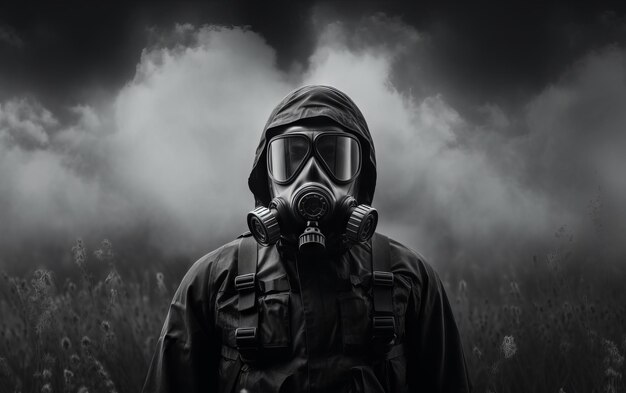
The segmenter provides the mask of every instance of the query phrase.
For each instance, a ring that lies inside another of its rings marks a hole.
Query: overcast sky
[[[245,215],[254,205],[246,183],[259,135],[270,111],[288,92],[304,84],[332,84],[350,95],[366,116],[378,151],[379,181],[374,203],[380,212],[380,230],[422,252],[436,265],[453,262],[483,265],[514,260],[524,261],[553,247],[559,229],[579,240],[599,237],[615,251],[625,235],[626,155],[626,18],[621,10],[598,7],[572,10],[561,6],[497,8],[483,6],[443,7],[377,3],[354,6],[348,3],[251,3],[116,8],[105,4],[0,9],[0,266],[42,259],[50,249],[68,250],[76,237],[88,239],[112,238],[127,248],[148,247],[166,255],[199,256],[245,231]]]

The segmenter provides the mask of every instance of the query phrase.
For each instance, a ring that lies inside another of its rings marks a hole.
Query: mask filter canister
[[[266,247],[275,244],[280,238],[280,228],[276,217],[277,215],[276,209],[271,210],[264,206],[260,206],[247,214],[247,223],[250,231],[258,243]]]
[[[355,243],[363,243],[368,241],[374,234],[378,220],[378,214],[376,209],[364,204],[362,204],[355,207],[352,207],[346,228],[346,235],[349,241]]]

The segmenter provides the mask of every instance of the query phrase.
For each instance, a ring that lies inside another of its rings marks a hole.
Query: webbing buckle
[[[392,287],[394,283],[394,277],[393,273],[389,272],[379,271],[374,271],[373,274],[373,281],[375,286],[377,286]]]
[[[247,328],[237,328],[235,332],[235,337],[236,345],[241,357],[244,362],[250,362],[256,360],[256,355],[258,351],[257,334],[257,327],[249,327]]]
[[[375,316],[373,319],[373,335],[375,339],[389,339],[389,341],[395,339],[395,320],[393,316]]]
[[[242,291],[250,290],[255,288],[256,274],[254,273],[249,273],[247,274],[239,275],[235,277],[235,286],[237,290],[241,292]]]

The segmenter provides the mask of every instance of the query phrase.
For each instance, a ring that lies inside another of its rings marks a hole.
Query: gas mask
[[[291,126],[283,133],[272,138],[268,143],[266,151],[271,200],[268,206],[260,206],[248,213],[247,220],[250,231],[260,245],[267,246],[275,243],[282,237],[288,244],[297,242],[300,252],[318,253],[325,250],[327,237],[342,242],[360,243],[368,241],[374,233],[378,219],[377,211],[370,206],[357,203],[358,177],[361,166],[362,155],[359,139],[335,126],[315,127]]]

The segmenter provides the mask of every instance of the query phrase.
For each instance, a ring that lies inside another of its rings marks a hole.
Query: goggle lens
[[[358,172],[360,165],[360,147],[358,141],[354,138],[349,136],[332,134],[321,134],[315,140],[315,154],[334,178],[339,181],[348,181],[354,178]],[[287,182],[297,173],[310,155],[311,145],[311,140],[303,135],[289,135],[273,139],[268,146],[268,169],[275,181],[282,182]]]
[[[298,170],[308,156],[310,145],[308,138],[301,136],[294,136],[275,139],[270,144],[268,148],[268,169],[274,179],[280,182],[284,182],[290,179]]]
[[[360,161],[360,150],[357,140],[350,137],[339,135],[325,135],[321,134],[316,140],[315,144],[317,153],[324,163],[331,174],[339,181],[347,181],[353,178],[358,172]]]

